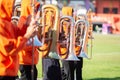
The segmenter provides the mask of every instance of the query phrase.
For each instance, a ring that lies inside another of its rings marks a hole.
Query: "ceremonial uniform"
[[[39,59],[39,55],[37,49],[38,48],[34,46],[34,49],[32,44],[27,44],[27,45],[24,49],[19,52],[19,58],[20,70],[21,74],[20,78],[23,80],[25,79],[26,80],[32,80],[32,77],[34,77],[34,80],[37,80],[38,71],[37,70],[36,64],[37,64]],[[24,30],[21,35],[25,35],[24,34],[26,31],[26,27],[24,25],[28,26],[28,25],[24,23],[28,22],[29,23],[28,19],[26,18],[31,15],[32,11],[31,2],[31,0],[22,0],[21,5],[21,13],[20,18],[18,23],[18,27],[21,29],[24,28]],[[39,9],[40,4],[37,2],[35,2],[35,7],[37,12],[38,7]],[[31,70],[33,70],[33,74],[32,72]]]
[[[34,31],[32,30],[35,28],[29,27],[29,28],[31,32],[32,33],[28,34],[29,31],[27,30],[26,34],[22,36],[18,36],[21,34],[22,28],[20,31],[19,28],[16,26],[15,26],[11,23],[12,11],[14,3],[14,0],[0,0],[0,80],[15,80],[18,74],[19,64],[18,52],[24,48],[25,44]]]

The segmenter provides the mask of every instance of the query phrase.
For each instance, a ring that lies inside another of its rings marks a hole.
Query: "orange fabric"
[[[21,16],[26,16],[26,17],[32,13],[32,9],[31,0],[22,0],[21,5]],[[37,11],[40,5],[38,1],[37,3],[37,0],[34,0],[35,2],[34,1],[35,5],[35,11]]]
[[[24,35],[26,31],[26,27],[27,27],[25,24],[27,20],[27,18],[31,13],[32,9],[31,4],[31,0],[22,0],[21,5],[21,15],[18,23],[18,27],[21,29],[25,28],[24,29],[23,31],[22,29],[22,34],[20,35]],[[28,45],[30,46],[27,46],[22,50],[19,52],[19,63],[22,64],[27,65],[31,65],[32,63],[32,53],[33,55],[32,49],[33,51],[32,46]],[[36,49],[38,48],[36,46],[34,49],[34,64],[37,64],[39,59],[39,55]],[[38,10],[38,7],[41,5],[37,2],[35,2],[35,6]]]
[[[80,49],[81,47],[80,46],[76,46],[75,49],[77,57],[80,53]]]
[[[26,22],[27,18],[25,16],[21,16],[18,22],[18,28],[21,30],[20,35],[24,35],[26,32],[27,27]]]
[[[31,65],[32,63],[32,53],[33,55],[32,50],[33,50],[32,46],[28,46],[26,47],[21,51],[19,53],[19,60],[20,64]],[[37,64],[39,59],[38,50],[37,52],[37,48],[38,47],[34,48],[34,64]]]
[[[21,3],[21,16],[26,16],[26,17],[31,14],[32,7],[31,4],[31,0],[22,0]]]
[[[71,7],[63,7],[62,10],[62,15],[67,16],[73,16],[73,8]]]
[[[19,36],[18,38],[18,34],[19,35],[17,32],[19,32],[17,27],[13,25],[10,21],[11,21],[12,8],[13,6],[14,0],[0,0],[0,76],[17,76],[19,66],[18,53],[24,46],[25,42],[26,44],[27,39]]]
[[[61,54],[60,55],[62,59],[66,59],[68,57],[67,48],[61,48],[60,46],[59,50],[60,48],[60,52]]]
[[[14,0],[0,0],[0,18],[6,20],[11,21],[12,12],[12,8],[14,3]]]

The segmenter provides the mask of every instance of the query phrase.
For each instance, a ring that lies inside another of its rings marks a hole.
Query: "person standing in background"
[[[34,49],[32,43],[28,43],[31,41],[29,41],[28,40],[27,45],[24,49],[19,52],[19,61],[20,67],[19,69],[21,74],[20,77],[21,80],[37,80],[38,72],[37,68],[36,66],[39,60],[39,55],[37,50],[37,46],[34,46]],[[18,22],[18,25],[19,29],[25,28],[24,29],[24,30],[21,35],[25,35],[24,34],[26,31],[26,29],[29,24],[30,21],[29,20],[30,16],[31,18],[32,12],[32,5],[31,0],[22,0],[21,5],[21,13],[20,18]],[[34,1],[35,6],[34,4],[35,10],[35,14],[36,14],[40,6],[40,3],[35,0],[34,0],[35,2]],[[25,25],[27,26],[23,26],[24,25]]]
[[[62,80],[61,77],[61,71],[60,66],[59,59],[51,58],[53,57],[45,56],[47,57],[42,57],[42,62],[43,74],[42,72],[43,76],[43,80]],[[48,14],[46,11],[45,17],[46,17],[45,21],[46,19],[46,24],[48,24],[44,27],[49,27],[50,24],[51,26],[51,23],[53,27],[53,25],[52,20],[53,19],[55,19],[55,15],[54,17],[52,11],[51,10],[47,10],[52,12],[48,12]],[[48,52],[49,55],[49,52],[50,54],[49,49],[48,47],[47,49],[45,48],[49,46],[47,45],[46,44],[45,42],[45,46],[44,44],[42,48],[46,50],[44,51],[43,49],[43,53],[41,50],[40,55],[44,55],[44,53]],[[51,20],[51,13],[52,14],[52,18]],[[45,4],[45,0],[43,0],[44,2]],[[57,47],[55,46],[51,48]],[[47,28],[46,29],[45,31],[47,31]],[[42,13],[43,15],[45,14],[43,13]],[[48,42],[47,39],[46,42]],[[55,37],[54,35],[53,37]],[[51,47],[50,45],[49,47]],[[52,55],[52,52],[51,53]]]
[[[66,60],[62,60],[62,71],[64,72],[61,72],[65,74],[64,75],[63,74],[62,79],[69,80],[75,80],[76,77],[76,79],[77,80],[82,80],[82,70],[83,62],[83,58],[82,57],[78,57],[79,61],[73,61],[75,60],[71,61],[73,60],[70,61]],[[68,6],[64,6],[62,9],[62,16],[70,16],[75,17],[73,16],[74,10],[72,7]],[[74,75],[75,73],[76,75],[76,76],[75,78]],[[76,69],[76,73],[75,72]]]

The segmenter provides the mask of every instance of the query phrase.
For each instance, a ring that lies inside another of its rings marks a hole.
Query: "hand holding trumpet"
[[[27,24],[30,26],[27,27],[26,34],[23,36],[28,39],[36,35],[37,30],[38,32],[38,27],[36,23],[36,20],[30,16],[29,15],[27,22]]]

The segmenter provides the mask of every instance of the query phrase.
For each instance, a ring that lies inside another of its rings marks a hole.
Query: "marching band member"
[[[26,31],[24,35],[23,36],[19,36],[19,35],[21,32],[18,28],[18,27],[13,24],[12,25],[11,19],[13,10],[14,0],[0,0],[0,49],[1,47],[0,52],[0,80],[17,80],[15,79],[18,73],[19,67],[19,65],[18,52],[23,49],[26,43],[29,38],[34,36],[36,31],[36,27],[37,28],[35,24],[35,22],[33,19],[32,21],[29,26],[28,26]]]
[[[39,59],[39,55],[36,49],[37,47],[34,46],[34,49],[32,44],[27,44],[27,45],[24,49],[19,52],[19,59],[20,69],[19,67],[21,75],[20,78],[22,80],[34,80],[32,79],[37,80],[38,71],[36,65],[37,64]],[[29,24],[29,19],[32,12],[31,0],[22,0],[21,5],[21,13],[20,18],[18,23],[18,27],[21,29],[24,28],[24,31],[22,33],[23,36],[26,31],[26,29]],[[40,4],[39,2],[35,2],[35,11],[38,11],[39,6],[40,8]],[[33,54],[34,56],[34,61],[33,58]],[[31,71],[33,68],[33,72]],[[25,25],[27,26],[22,26]],[[34,69],[33,67],[34,64]],[[26,23],[28,24],[25,24]],[[33,74],[35,75],[32,75]]]
[[[61,70],[60,66],[59,59],[55,59],[50,57],[44,57],[46,58],[42,58],[42,61],[43,65],[42,63],[43,71],[43,80],[62,80],[61,77]],[[51,19],[49,17],[50,14],[46,14],[46,19],[47,17],[46,22],[47,25],[47,21],[49,25]],[[56,47],[55,45],[54,47]],[[48,54],[49,54],[49,53],[48,52]]]
[[[76,78],[76,79],[77,80],[82,80],[82,70],[83,62],[83,58],[79,57],[78,57],[80,61],[72,61],[62,60],[63,68],[64,70],[63,71],[65,72],[67,80],[74,80]],[[66,7],[66,6],[62,8],[62,15],[65,16],[72,16],[73,18],[73,15],[74,11],[72,7]],[[76,77],[75,77],[74,78],[74,73],[76,69]],[[64,75],[63,78],[65,77]],[[66,79],[65,78],[65,80],[66,80]]]

